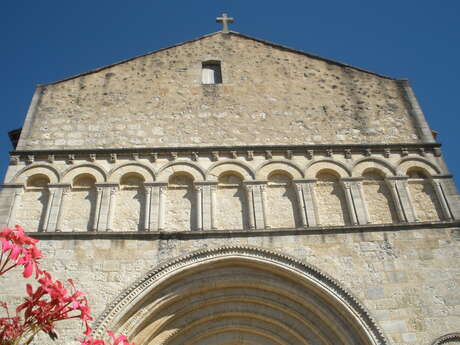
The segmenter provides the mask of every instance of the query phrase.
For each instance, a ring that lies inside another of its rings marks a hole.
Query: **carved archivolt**
[[[366,170],[373,169],[378,170],[382,172],[384,176],[388,177],[396,175],[396,169],[387,162],[381,159],[373,158],[365,158],[357,161],[354,165],[352,171],[352,175],[355,177],[361,177]]]
[[[332,171],[342,178],[350,177],[351,173],[350,169],[344,164],[340,162],[335,161],[331,159],[325,159],[321,160],[314,161],[307,166],[305,176],[308,178],[316,178],[316,175],[322,170],[328,170]]]
[[[233,341],[236,333],[246,341],[258,339],[258,343],[295,345],[302,344],[329,344],[380,345],[387,344],[385,337],[363,305],[335,280],[312,266],[291,257],[269,250],[253,247],[234,246],[198,251],[167,262],[151,271],[124,291],[118,297],[95,322],[94,335],[101,337],[107,329],[127,333],[130,339],[139,345],[177,345],[185,343],[210,344],[216,341]]]
[[[46,175],[49,179],[51,183],[58,183],[60,180],[60,175],[56,168],[50,165],[40,163],[42,164],[34,164],[26,167],[20,170],[13,179],[13,183],[24,183],[31,177],[35,175]]]
[[[286,173],[293,179],[303,179],[304,175],[301,168],[294,163],[289,161],[277,160],[272,160],[262,163],[257,169],[256,175],[257,179],[267,180],[270,174],[275,171],[280,171],[286,174]]]
[[[70,168],[63,172],[62,176],[62,183],[71,183],[76,176],[84,174],[90,175],[94,178],[97,183],[105,182],[107,179],[107,174],[103,168],[95,164],[82,164]]]
[[[450,333],[440,337],[433,342],[432,345],[456,345],[460,344],[460,332],[453,332],[455,333]]]
[[[431,176],[440,174],[439,168],[435,165],[427,160],[420,157],[407,157],[400,160],[397,167],[401,174],[406,175],[408,170],[415,168],[420,168],[426,172]]]
[[[115,168],[110,171],[108,181],[112,183],[119,183],[123,175],[135,173],[141,175],[146,183],[150,183],[154,181],[155,175],[152,169],[142,164],[138,163],[126,163]]]

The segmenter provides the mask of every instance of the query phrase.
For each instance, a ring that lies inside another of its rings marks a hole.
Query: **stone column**
[[[158,212],[158,230],[164,230],[165,224],[165,219],[166,201],[167,185],[163,185],[158,187],[159,191]]]
[[[144,184],[145,202],[144,223],[143,221],[144,227],[144,231],[148,232],[149,230],[150,232],[151,216],[151,207],[152,191],[153,187],[150,185]]]
[[[250,185],[245,185],[246,194],[247,200],[247,208],[248,206],[247,213],[249,218],[248,220],[248,224],[250,229],[254,229],[255,227],[254,205],[253,196],[253,190],[254,186]]]
[[[144,185],[146,189],[146,202],[148,205],[146,211],[146,220],[148,217],[148,223],[145,223],[145,231],[158,231],[159,229],[160,220],[164,227],[164,218],[160,219],[160,215],[160,211],[164,212],[164,195],[161,196],[162,202],[161,211],[160,208],[160,189],[168,187],[166,183],[152,182],[154,183],[145,183]],[[164,189],[162,193],[166,192]],[[161,216],[164,217],[164,214]]]
[[[372,222],[371,221],[371,219],[369,211],[366,200],[365,199],[364,193],[363,182],[361,181],[359,182],[357,182],[357,188],[359,189],[359,193],[361,197],[363,209],[365,220],[368,223]]]
[[[248,201],[249,211],[248,209],[249,219],[249,224],[250,228],[261,229],[266,229],[266,224],[265,220],[267,217],[265,208],[265,204],[263,200],[263,190],[266,186],[266,181],[244,181],[243,183],[245,186],[247,191]]]
[[[106,230],[109,231],[113,231],[113,224],[116,206],[116,196],[119,189],[119,185],[111,185],[109,189],[107,204],[107,211]]]
[[[358,224],[362,225],[370,223],[370,219],[362,188],[362,178],[345,178],[341,180],[348,185],[351,203],[352,208],[356,223],[353,224]]]
[[[217,182],[197,182],[195,184],[197,188],[200,188],[201,210],[197,210],[197,214],[201,216],[201,230],[211,230],[216,229],[215,222],[216,198],[217,186]],[[196,202],[200,203],[199,198]]]
[[[63,185],[61,189],[60,197],[60,201],[57,214],[55,231],[57,232],[61,232],[64,218],[65,209],[69,196],[71,192],[71,189],[70,185]]]
[[[313,189],[315,184],[316,180],[312,179],[306,180],[293,180],[296,189],[297,201],[297,205],[298,211],[301,217],[301,227],[310,227],[317,226],[317,218],[316,203],[314,199]]]
[[[343,180],[341,182],[344,189],[347,207],[350,220],[352,224],[353,225],[354,225],[358,224],[358,220],[356,212],[353,198],[351,190],[351,183]]]
[[[451,212],[448,201],[445,195],[442,187],[442,183],[440,180],[436,179],[432,179],[432,184],[441,207],[443,215],[444,220],[451,220],[454,218]]]
[[[97,183],[95,186],[97,190],[97,197],[96,208],[94,217],[93,226],[94,231],[107,231],[111,228],[112,224],[111,223],[109,227],[109,214],[111,206],[112,196],[112,188],[118,188],[118,184],[108,183]]]
[[[51,189],[48,187],[47,186],[48,194],[48,198],[47,203],[44,210],[45,214],[44,218],[43,225],[42,229],[39,229],[39,231],[46,232],[48,231],[48,228],[53,201],[56,192],[55,189]]]
[[[17,213],[21,200],[21,195],[23,194],[24,190],[24,185],[20,184],[16,185],[12,185],[8,187],[13,188],[12,199],[7,223],[8,227],[12,227],[16,225]]]
[[[202,186],[196,185],[195,184],[196,204],[196,230],[200,231],[203,230],[203,217],[202,210],[203,190]]]
[[[100,218],[101,204],[104,190],[105,189],[100,186],[95,186],[96,188],[96,201],[94,215],[92,221],[91,219],[92,225],[92,230],[96,232],[97,231],[99,230],[99,222]]]
[[[407,187],[407,177],[388,177],[386,181],[390,189],[399,219],[402,222],[413,222],[417,220],[414,209],[412,205]]]
[[[265,184],[262,184],[258,187],[260,188],[261,206],[262,211],[263,227],[266,229],[270,228],[270,225],[268,224],[267,205],[267,197],[266,193],[267,183],[266,181]]]
[[[217,229],[216,219],[217,199],[217,182],[216,184],[210,185],[210,192],[211,204],[210,223],[212,231]]]

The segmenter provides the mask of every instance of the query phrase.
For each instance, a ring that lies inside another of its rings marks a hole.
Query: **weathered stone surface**
[[[360,299],[376,319],[393,344],[428,344],[440,334],[456,328],[460,321],[458,314],[452,306],[458,306],[458,269],[452,266],[449,257],[456,258],[460,255],[459,241],[453,240],[450,229],[421,229],[374,232],[372,241],[363,242],[362,233],[338,233],[328,236],[305,233],[298,235],[286,235],[275,233],[269,236],[253,236],[250,244],[290,255],[314,265],[322,271],[334,277]],[[248,245],[248,237],[228,234],[224,238],[198,237],[191,239],[133,239],[117,240],[100,238],[91,240],[75,238],[67,240],[48,240],[40,242],[40,246],[47,254],[44,265],[62,279],[73,278],[81,289],[87,292],[96,316],[100,315],[108,303],[114,300],[124,289],[162,262],[197,250],[215,248],[225,245]],[[24,282],[18,272],[9,276],[9,281],[14,288],[3,290],[3,294],[10,302],[23,294],[18,286]],[[71,340],[72,324],[62,331]],[[69,344],[68,340],[62,340],[56,344]],[[437,255],[440,250],[445,254],[441,257]],[[425,253],[432,253],[429,259]]]
[[[234,34],[215,34],[186,44],[163,50],[74,78],[44,86],[34,115],[30,120],[31,128],[22,134],[19,149],[31,149],[199,146],[261,144],[365,143],[415,142],[419,140],[410,114],[397,81],[286,50]],[[221,60],[223,84],[201,85],[201,63],[207,60]]]

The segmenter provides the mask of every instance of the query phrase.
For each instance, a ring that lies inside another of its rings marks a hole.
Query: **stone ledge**
[[[167,153],[172,151],[177,152],[199,152],[222,151],[243,151],[252,150],[256,151],[275,150],[317,150],[321,151],[331,149],[341,151],[339,150],[351,149],[354,151],[361,151],[366,148],[381,150],[388,148],[398,149],[403,148],[437,148],[441,147],[442,143],[401,143],[395,144],[329,144],[307,145],[255,145],[233,146],[199,146],[173,147],[150,147],[128,148],[98,149],[68,149],[46,150],[14,150],[10,151],[10,155],[24,155],[71,154],[85,154],[94,153],[98,154],[121,153],[148,153],[152,152]]]
[[[170,232],[166,231],[136,232],[132,231],[128,232],[28,232],[27,235],[41,239],[131,239],[135,240],[154,239],[177,239],[200,238],[218,238],[241,237],[268,236],[310,235],[327,234],[361,233],[374,232],[390,232],[414,230],[449,229],[449,228],[460,227],[460,221],[443,221],[439,222],[423,222],[399,224],[375,224],[329,227],[319,227],[283,229],[245,230],[247,229],[224,230],[200,231],[192,231]]]

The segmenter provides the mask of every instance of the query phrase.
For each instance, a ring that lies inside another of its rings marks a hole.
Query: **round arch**
[[[108,181],[114,183],[119,183],[121,178],[125,175],[131,173],[136,173],[140,175],[144,178],[144,183],[149,183],[154,181],[154,172],[148,167],[142,164],[138,163],[125,163],[111,170],[109,174]]]
[[[278,170],[285,172],[289,175],[294,179],[302,179],[304,175],[301,168],[294,163],[289,161],[280,160],[271,161],[265,162],[258,167],[256,171],[256,178],[258,179],[267,180],[271,172]]]
[[[218,162],[214,164],[207,170],[206,175],[206,179],[209,181],[217,181],[218,177],[222,174],[228,172],[236,172],[243,177],[244,180],[253,180],[255,175],[254,171],[250,167],[243,163],[233,160],[224,160]]]
[[[200,182],[204,181],[205,175],[203,171],[199,167],[194,164],[189,163],[185,162],[173,162],[175,163],[170,163],[164,166],[158,171],[157,180],[159,182],[168,182],[170,176],[174,174],[184,172],[182,173],[187,173],[192,176],[195,182]]]
[[[351,171],[347,166],[342,163],[333,160],[325,159],[322,160],[314,161],[307,166],[305,175],[307,179],[308,178],[314,179],[319,172],[326,169],[331,170],[335,172],[342,178],[351,177]]]
[[[45,164],[35,164],[37,165],[32,165],[25,168],[19,171],[12,180],[14,184],[15,183],[26,183],[27,180],[34,175],[46,175],[49,179],[50,183],[58,183],[60,180],[59,172],[53,167]]]
[[[106,182],[106,178],[107,178],[105,170],[99,166],[94,164],[83,164],[67,169],[63,174],[62,183],[72,183],[73,179],[77,176],[81,174],[87,174],[92,175],[95,179],[97,183]]]
[[[364,158],[357,161],[354,165],[352,169],[352,177],[361,177],[364,172],[369,169],[374,169],[378,170],[383,173],[383,175],[387,177],[396,175],[396,169],[385,161],[377,158]]]
[[[258,343],[283,345],[314,344],[328,345],[383,345],[388,344],[382,332],[360,302],[334,280],[310,265],[276,252],[253,247],[221,247],[221,248],[199,251],[171,261],[153,270],[122,293],[107,309],[95,323],[94,336],[102,337],[107,328],[126,335],[138,345],[179,345],[185,343],[204,345],[216,343],[232,343],[236,333],[249,344]]]
[[[440,169],[436,165],[429,161],[419,157],[407,157],[400,160],[398,164],[398,170],[402,175],[406,175],[408,170],[412,168],[420,168],[425,171],[431,176],[436,175],[441,173]]]

